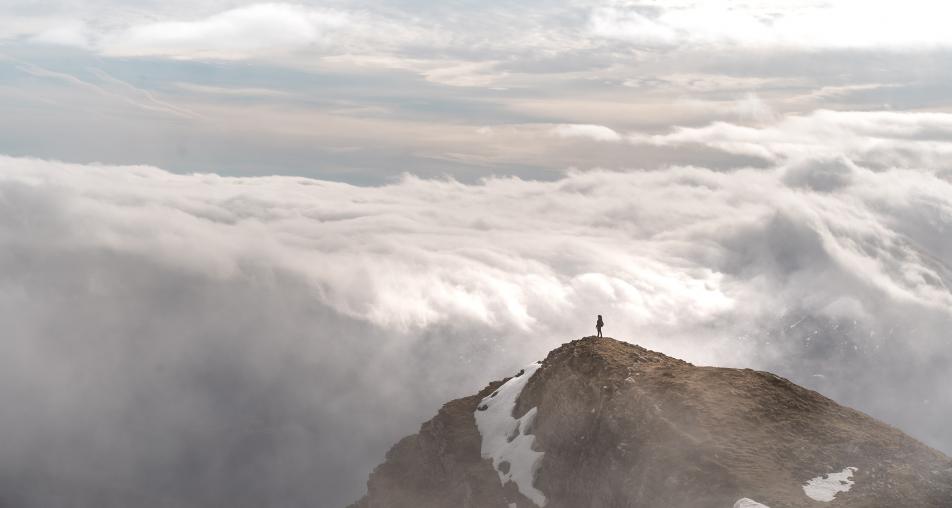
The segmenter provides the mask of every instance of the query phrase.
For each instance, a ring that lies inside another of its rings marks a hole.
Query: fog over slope
[[[6,328],[0,346],[0,396],[10,410],[0,412],[0,496],[15,506],[51,506],[58,499],[135,502],[138,507],[173,503],[290,506],[318,499],[318,506],[341,506],[358,497],[368,472],[395,439],[411,432],[444,401],[473,391],[572,338],[590,334],[595,313],[604,314],[609,333],[696,363],[768,369],[894,425],[947,453],[951,452],[952,356],[948,334],[952,321],[952,180],[941,162],[949,115],[896,115],[908,128],[876,131],[885,122],[828,112],[809,116],[839,136],[797,136],[798,143],[767,143],[791,125],[789,119],[761,128],[716,124],[646,139],[610,135],[607,142],[709,144],[728,151],[763,143],[774,151],[763,168],[717,171],[700,167],[674,167],[659,171],[574,171],[550,182],[497,177],[471,184],[406,176],[388,185],[366,187],[295,177],[234,178],[209,174],[177,175],[154,167],[81,165],[22,158],[0,158],[0,317]]]

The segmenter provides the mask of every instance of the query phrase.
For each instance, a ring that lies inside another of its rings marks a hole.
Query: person
[[[596,327],[597,333],[597,337],[602,337],[602,328],[604,325],[604,323],[601,315],[598,315],[597,318]]]

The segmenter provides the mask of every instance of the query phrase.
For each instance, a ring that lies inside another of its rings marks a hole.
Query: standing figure
[[[602,328],[604,325],[604,323],[601,315],[599,315],[598,314],[596,323],[597,337],[602,337]]]

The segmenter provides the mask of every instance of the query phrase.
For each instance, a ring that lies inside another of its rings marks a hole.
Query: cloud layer
[[[396,437],[408,433],[448,398],[467,394],[566,340],[590,333],[594,314],[605,314],[607,333],[699,363],[770,369],[885,420],[946,451],[952,450],[952,436],[946,427],[952,359],[944,332],[952,322],[952,242],[952,183],[942,174],[912,169],[870,169],[845,157],[820,157],[726,172],[691,166],[651,172],[578,172],[550,182],[495,177],[472,185],[407,176],[392,185],[365,187],[294,177],[231,178],[214,175],[177,175],[146,166],[85,166],[10,157],[0,159],[0,313],[10,326],[0,347],[1,395],[20,404],[0,417],[0,468],[4,495],[17,506],[46,506],[63,499],[159,506],[166,503],[292,506],[317,498],[323,506],[340,506],[358,495],[366,474]]]
[[[450,12],[438,6],[419,5],[415,10],[396,3],[333,2],[328,4],[273,2],[228,2],[214,10],[173,2],[149,16],[123,9],[108,9],[109,1],[100,7],[102,19],[71,19],[60,12],[50,16],[10,16],[8,36],[28,34],[39,42],[90,47],[113,56],[156,55],[190,58],[246,58],[308,48],[342,55],[355,51],[377,54],[401,54],[423,41],[460,54],[474,44],[492,52],[570,52],[615,43],[641,49],[666,50],[681,48],[793,48],[816,49],[867,48],[932,48],[952,45],[952,41],[943,22],[952,12],[940,3],[916,0],[869,3],[850,0],[818,2],[780,0],[751,2],[740,5],[726,0],[704,1],[583,1],[556,7],[532,4],[504,6],[520,15],[511,17],[501,5],[491,2]]]
[[[948,163],[952,150],[952,115],[944,113],[904,112],[861,112],[820,110],[804,115],[789,115],[758,126],[721,122],[694,128],[678,128],[670,133],[650,136],[635,134],[628,139],[633,142],[672,146],[701,144],[731,153],[761,158],[773,162],[803,159],[820,156],[833,157],[844,155],[874,167],[910,167],[949,171],[952,167]]]
[[[824,2],[773,0],[738,3],[725,0],[699,2],[689,1],[663,1],[609,2],[592,10],[591,29],[594,34],[641,46],[656,47],[698,46],[741,47],[745,46],[811,48],[904,47],[949,45],[952,41],[939,19],[950,14],[949,7],[926,1],[869,3],[851,0]]]
[[[776,156],[786,143],[816,146],[826,134],[817,129],[838,125],[832,136],[852,135],[857,149],[872,153],[880,135],[889,140],[903,136],[884,130],[888,124],[923,123],[925,111],[948,115],[952,45],[943,24],[948,8],[934,2],[765,2],[621,1],[444,3],[344,0],[325,2],[258,2],[242,0],[98,2],[10,0],[0,10],[0,118],[0,153],[82,162],[155,165],[175,172],[208,171],[234,175],[294,174],[359,183],[382,183],[407,167],[424,176],[447,174],[470,182],[491,174],[550,179],[565,167],[654,168],[676,163],[731,168]],[[905,155],[900,149],[886,146],[863,164],[889,166]],[[917,151],[944,139],[923,130],[901,142]],[[646,141],[633,148],[617,142],[628,135]],[[780,122],[771,133],[749,128]],[[526,126],[543,135],[525,135]],[[852,122],[881,122],[861,127]]]

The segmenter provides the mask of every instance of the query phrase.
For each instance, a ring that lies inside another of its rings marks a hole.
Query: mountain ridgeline
[[[510,378],[491,383],[478,394],[450,401],[415,434],[399,441],[369,477],[367,494],[350,508],[663,508],[952,507],[952,460],[894,428],[772,374],[748,369],[701,367],[610,338],[589,337],[567,343]]]

